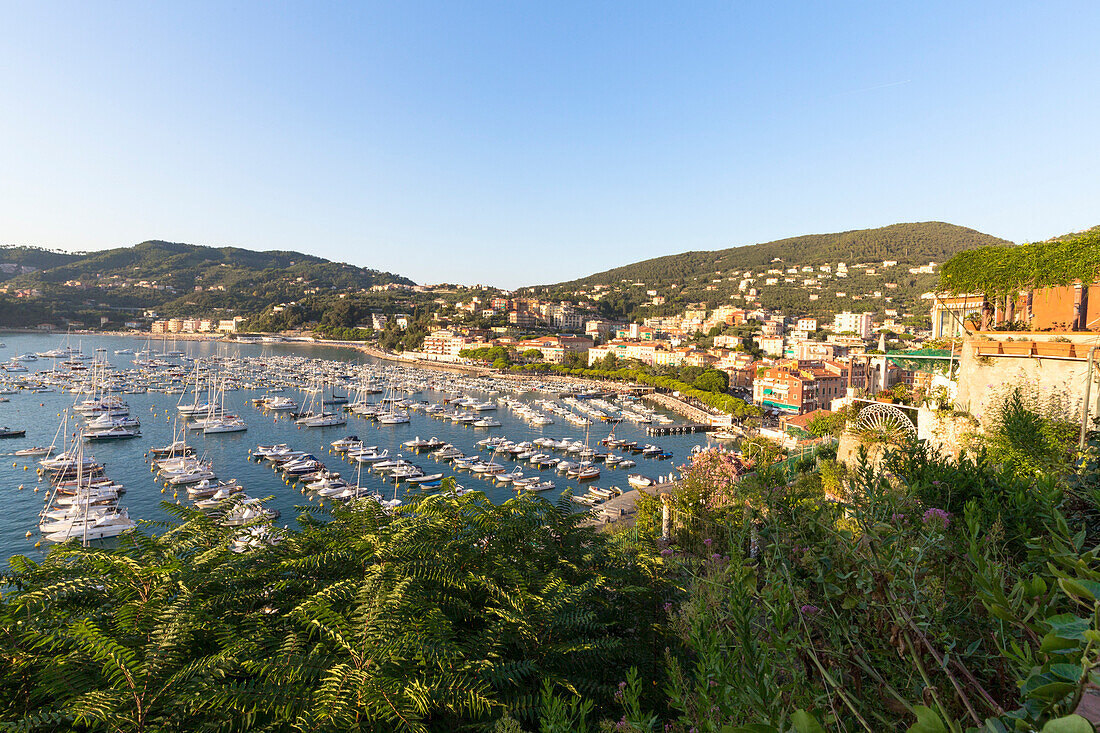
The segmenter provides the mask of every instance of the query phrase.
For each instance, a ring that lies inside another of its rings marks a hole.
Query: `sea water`
[[[299,507],[319,500],[303,494],[297,485],[289,485],[265,462],[250,461],[249,450],[260,444],[286,443],[294,449],[310,452],[354,486],[358,468],[330,452],[331,441],[356,433],[365,443],[408,458],[429,474],[455,475],[450,464],[401,448],[401,443],[416,437],[435,437],[455,445],[467,455],[479,453],[476,442],[488,436],[502,436],[517,442],[544,436],[557,439],[585,440],[585,430],[551,414],[554,424],[534,427],[504,407],[478,414],[497,418],[503,426],[495,428],[473,428],[438,419],[419,411],[409,411],[411,423],[387,426],[348,414],[348,424],[324,428],[299,428],[287,414],[264,413],[251,403],[265,391],[244,389],[224,393],[226,410],[241,416],[249,426],[246,432],[205,435],[200,431],[188,431],[187,441],[212,464],[219,480],[238,479],[251,497],[270,498],[266,505],[281,512],[276,524],[294,526]],[[14,451],[33,446],[49,446],[57,434],[62,412],[89,396],[57,390],[41,394],[22,390],[0,405],[0,425],[28,431],[25,438],[0,440],[0,563],[16,553],[41,558],[49,543],[34,547],[41,538],[36,525],[50,485],[35,474],[39,458],[13,457]],[[148,448],[171,443],[181,396],[150,392],[143,394],[116,394],[130,405],[130,414],[141,421],[141,437],[126,440],[85,443],[85,450],[106,466],[106,475],[127,488],[119,501],[135,520],[169,520],[161,502],[187,502],[186,487],[180,487],[177,498],[150,471]],[[131,368],[134,355],[113,353],[121,349],[139,350],[147,346],[146,337],[0,333],[0,362],[8,362],[16,355],[49,351],[66,343],[121,370]],[[615,437],[658,445],[674,454],[672,459],[663,461],[627,454],[638,466],[626,470],[600,465],[602,476],[591,485],[628,489],[627,473],[666,478],[689,459],[691,448],[708,440],[704,433],[648,437],[643,426],[624,421],[615,426]],[[381,363],[354,349],[311,344],[258,344],[206,341],[180,341],[170,346],[198,359],[215,355],[255,359],[284,354],[359,363]],[[515,496],[512,488],[462,471],[456,478],[461,485],[484,492],[495,503]],[[555,501],[567,487],[583,494],[575,480],[522,463],[524,476],[538,475],[555,482],[556,488],[539,495]],[[395,485],[363,467],[361,485],[381,492],[387,498],[404,498],[405,484]],[[41,357],[36,361],[22,362],[28,373],[0,374],[0,382],[18,380],[40,370],[52,370],[58,360]],[[594,446],[610,432],[612,426],[598,421],[589,428],[589,444]],[[412,400],[443,401],[444,394],[429,391],[403,396]],[[553,394],[527,394],[522,400],[553,398]],[[302,394],[289,389],[283,393],[302,404]],[[510,469],[517,464],[500,456],[497,460]],[[84,420],[70,420],[70,433]],[[159,351],[160,341],[152,341],[151,348]],[[192,401],[191,393],[182,396],[184,403]]]

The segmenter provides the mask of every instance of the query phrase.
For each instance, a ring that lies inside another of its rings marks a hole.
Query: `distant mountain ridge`
[[[141,279],[162,278],[175,286],[185,286],[197,275],[211,278],[211,285],[233,279],[233,272],[221,273],[210,268],[236,268],[238,274],[276,270],[307,271],[314,268],[332,272],[337,280],[366,287],[383,282],[414,284],[411,280],[395,274],[332,261],[316,256],[293,251],[256,251],[234,247],[218,247],[151,240],[136,245],[80,254],[69,255],[35,248],[17,248],[26,260],[35,252],[41,257],[65,258],[65,262],[56,262],[36,274],[44,281],[54,282],[124,273]],[[0,260],[5,252],[14,250],[0,250]]]
[[[693,251],[663,256],[622,266],[548,287],[561,287],[643,281],[651,285],[682,284],[693,278],[715,276],[734,270],[775,268],[777,259],[789,266],[803,266],[842,262],[849,264],[895,260],[901,264],[919,265],[932,261],[941,263],[960,251],[988,245],[1010,245],[1014,243],[968,228],[933,220],[933,222],[901,223],[878,228],[798,236],[770,242],[710,251]]]
[[[82,254],[25,246],[0,246],[0,264],[13,264],[36,270],[46,269],[63,265],[80,258]],[[20,274],[20,270],[8,271],[0,267],[0,281]]]
[[[342,263],[294,251],[256,251],[233,247],[216,247],[152,240],[135,245],[85,253],[65,253],[31,247],[0,247],[0,264],[16,264],[0,274],[0,280],[8,290],[24,289],[38,291],[31,302],[24,302],[23,310],[45,320],[54,315],[99,316],[104,308],[119,312],[153,309],[167,315],[251,315],[279,302],[292,301],[325,292],[351,292],[386,284],[415,285],[410,279],[396,274]],[[0,319],[0,325],[24,325],[28,317]],[[37,268],[32,272],[24,272],[27,267]]]

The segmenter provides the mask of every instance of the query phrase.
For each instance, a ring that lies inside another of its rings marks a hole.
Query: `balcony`
[[[983,357],[1026,357],[1083,360],[1087,359],[1092,345],[1067,342],[1045,341],[978,341],[973,344],[976,356]]]

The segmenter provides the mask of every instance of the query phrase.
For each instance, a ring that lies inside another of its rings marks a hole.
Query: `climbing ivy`
[[[1095,229],[1060,240],[1016,246],[988,246],[962,252],[949,259],[941,268],[940,285],[943,290],[956,293],[980,293],[992,297],[1005,295],[1019,290],[1069,285],[1078,282],[1094,282],[1100,275],[1100,230]]]

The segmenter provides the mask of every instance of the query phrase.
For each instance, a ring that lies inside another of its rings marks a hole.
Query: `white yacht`
[[[117,536],[134,528],[137,524],[129,518],[127,511],[124,508],[121,512],[114,514],[105,514],[88,522],[70,526],[64,530],[46,534],[45,538],[52,542],[64,542],[71,539],[92,540]]]
[[[241,432],[247,430],[247,424],[239,417],[224,417],[220,418],[215,418],[203,426],[203,435],[210,434]]]

